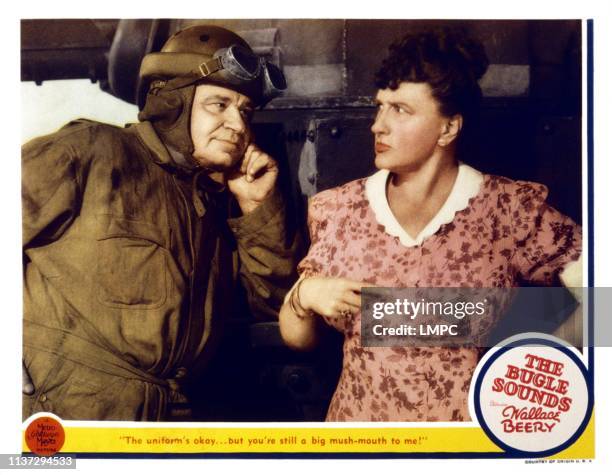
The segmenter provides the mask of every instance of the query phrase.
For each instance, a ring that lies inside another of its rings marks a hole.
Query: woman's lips
[[[391,148],[389,145],[382,143],[377,142],[375,145],[375,149],[376,153],[382,153],[387,151]]]

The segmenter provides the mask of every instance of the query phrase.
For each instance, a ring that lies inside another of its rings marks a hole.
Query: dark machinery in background
[[[373,117],[373,76],[392,41],[413,30],[442,23],[460,24],[485,43],[491,66],[481,83],[485,95],[479,139],[464,161],[485,172],[544,183],[550,188],[549,203],[581,223],[581,22],[569,20],[535,21],[308,20],[22,20],[22,81],[41,83],[46,80],[87,78],[120,99],[135,104],[138,92],[137,73],[141,58],[149,52],[158,50],[171,33],[194,23],[213,23],[239,32],[255,50],[283,68],[290,89],[256,114],[254,125],[258,143],[280,161],[282,181],[300,219],[304,222],[306,196],[373,172],[373,141],[370,129]],[[283,345],[275,322],[255,323],[241,311],[229,318],[225,341],[201,386],[194,389],[202,403],[199,420],[238,421],[322,420],[341,368],[340,337],[331,333],[317,352],[295,354]]]

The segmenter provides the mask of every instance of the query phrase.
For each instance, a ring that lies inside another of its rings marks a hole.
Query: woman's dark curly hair
[[[482,43],[470,37],[463,29],[443,27],[406,35],[389,47],[389,54],[376,74],[375,83],[379,89],[397,89],[402,82],[427,83],[431,88],[432,94],[439,104],[439,112],[449,117],[460,113],[464,119],[464,129],[461,135],[465,135],[466,127],[471,128],[477,117],[482,95],[478,81],[486,72],[489,62]]]

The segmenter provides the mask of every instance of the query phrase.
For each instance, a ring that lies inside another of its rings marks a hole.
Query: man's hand
[[[251,143],[247,148],[239,170],[233,171],[228,177],[227,185],[230,191],[236,198],[241,209],[244,214],[251,212],[261,204],[267,197],[271,195],[275,186],[278,174],[278,169],[276,161],[271,157],[259,149],[255,144]]]
[[[35,393],[35,389],[28,372],[25,366],[25,364],[22,359],[22,393],[29,396]]]

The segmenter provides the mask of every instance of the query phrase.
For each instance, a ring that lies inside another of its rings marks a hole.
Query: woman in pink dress
[[[478,108],[482,96],[478,83],[489,64],[482,45],[457,30],[436,30],[407,36],[393,45],[376,78],[378,111],[371,129],[375,137],[375,163],[378,173],[317,194],[310,200],[308,221],[312,244],[308,254],[299,265],[300,278],[286,299],[280,314],[281,333],[288,345],[297,349],[313,349],[322,325],[330,325],[344,334],[343,369],[327,415],[327,421],[464,421],[470,419],[467,399],[472,373],[479,359],[476,347],[362,347],[360,336],[360,294],[362,286],[397,287],[514,287],[525,281],[538,285],[554,285],[564,277],[577,287],[581,285],[581,230],[573,221],[546,204],[547,190],[544,185],[484,174],[457,160],[457,146]]]

